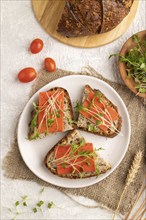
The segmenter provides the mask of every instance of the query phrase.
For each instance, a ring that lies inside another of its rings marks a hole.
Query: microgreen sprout
[[[89,106],[84,106],[84,101],[83,104],[79,103],[76,104],[76,111],[77,111],[84,115],[84,117],[89,118],[87,119],[93,123],[89,123],[89,121],[87,125],[87,130],[95,133],[100,129],[106,128],[107,131],[116,132],[114,133],[119,134],[119,132],[119,131],[115,125],[113,120],[112,119],[109,111],[108,110],[108,105],[104,103],[103,98],[101,98],[102,94],[100,92],[96,92],[98,93],[95,93],[93,98],[90,101],[87,94],[86,100],[88,103],[89,101]],[[100,104],[98,107],[97,103],[98,101],[99,103],[99,96],[100,98]],[[98,97],[97,101],[95,103],[95,98],[96,98]],[[101,124],[104,127],[101,127],[100,128]],[[120,133],[121,136],[123,134],[121,133]],[[91,104],[92,102],[92,105],[90,105]]]
[[[46,91],[47,101],[41,106],[38,105],[40,104],[33,103],[33,107],[34,109],[31,122],[30,123],[30,139],[33,140],[40,138],[41,136],[42,130],[41,132],[42,126],[45,130],[45,135],[48,135],[50,130],[49,130],[54,124],[56,128],[56,131],[60,130],[60,125],[59,127],[58,119],[64,116],[67,118],[69,124],[74,124],[74,121],[70,118],[68,117],[67,112],[62,109],[61,107],[61,103],[63,103],[64,99],[58,100],[60,96],[64,91],[60,89],[57,89],[50,97]],[[39,120],[39,117],[40,113],[42,113],[42,118],[40,122]],[[39,123],[37,122],[39,121]]]
[[[41,211],[43,215],[44,211],[42,209],[42,205],[45,209],[46,206],[49,210],[50,209],[55,206],[53,202],[54,201],[48,202],[49,201],[45,202],[43,200],[39,199],[37,203],[35,204],[37,205],[32,208],[31,204],[27,204],[27,202],[25,201],[29,200],[28,196],[26,195],[23,196],[22,195],[20,200],[15,202],[13,208],[8,208],[8,210],[13,216],[12,220],[16,220],[16,219],[19,215],[32,213],[38,213],[36,212]],[[40,197],[44,191],[45,188],[43,187],[40,191],[38,196]],[[28,210],[27,212],[25,211]],[[46,210],[47,212],[47,209]]]
[[[69,167],[73,169],[72,170],[71,174],[74,175],[78,174],[80,177],[84,175],[85,175],[86,172],[84,170],[83,164],[85,164],[88,166],[92,165],[91,164],[91,161],[95,159],[97,156],[95,151],[93,150],[94,151],[89,150],[85,150],[83,146],[85,145],[85,140],[82,138],[81,138],[79,143],[72,143],[63,156],[59,158],[56,158],[56,152],[54,155],[51,159],[52,160],[48,161],[48,165],[52,163],[54,164],[55,162],[56,166],[56,167],[69,168]],[[57,153],[57,148],[56,151]]]
[[[95,149],[96,151],[105,150],[104,148],[100,147]]]
[[[137,89],[138,93],[146,93],[146,38],[145,40],[141,40],[138,36],[139,35],[133,35],[132,39],[136,44],[136,46],[131,49],[127,52],[125,56],[118,54],[113,54],[108,58],[110,58],[113,56],[118,56],[120,61],[125,63],[126,65],[127,78],[131,78],[135,81],[136,85],[135,88]]]
[[[40,207],[44,204],[44,200],[43,202],[42,200],[38,202],[37,205],[39,207]]]
[[[96,167],[96,171],[95,172],[97,176],[101,173],[101,172],[99,168],[100,167]]]
[[[15,206],[19,206],[20,202],[19,204],[19,201],[16,201],[15,204]]]
[[[54,204],[52,200],[51,202],[49,202],[47,207],[50,209],[54,207]]]
[[[25,202],[23,202],[23,206],[27,206],[27,203]]]
[[[33,208],[33,212],[36,213],[37,212],[37,208],[35,208],[37,207]]]

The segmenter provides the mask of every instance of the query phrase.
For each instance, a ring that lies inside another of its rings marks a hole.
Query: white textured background
[[[116,60],[115,58],[108,60],[109,55],[118,52],[125,41],[133,34],[139,31],[146,29],[145,21],[146,17],[146,4],[145,0],[141,0],[138,11],[133,23],[125,34],[111,44],[97,48],[91,49],[84,49],[74,48],[60,43],[50,37],[41,27],[36,20],[32,12],[31,1],[27,0],[19,0],[15,1],[11,0],[2,0],[1,3],[1,79],[1,123],[2,127],[1,131],[2,159],[10,148],[10,144],[13,136],[17,120],[20,113],[23,109],[28,99],[29,92],[33,83],[22,84],[17,81],[17,73],[24,67],[32,66],[38,70],[42,67],[42,63],[45,57],[49,56],[55,59],[58,68],[74,71],[80,71],[82,66],[89,65],[93,67],[104,76],[112,80],[117,79],[116,75],[118,72],[116,66]],[[26,213],[20,216],[19,219],[111,219],[112,214],[104,209],[96,208],[86,208],[77,204],[66,196],[56,190],[47,187],[42,197],[44,201],[53,200],[57,207],[53,208],[49,212],[45,212],[44,215],[38,213],[34,214]],[[18,200],[21,195],[28,195],[34,199],[30,202],[34,204],[38,199],[38,193],[41,187],[35,183],[26,181],[6,179],[2,174],[1,186],[2,198],[2,212],[1,219],[11,219],[11,216],[6,207],[11,207],[14,202]],[[44,50],[40,53],[36,55],[33,55],[28,52],[28,47],[30,43],[34,38],[41,38],[45,44]],[[90,205],[96,204],[92,201],[81,197],[76,199],[82,203]]]

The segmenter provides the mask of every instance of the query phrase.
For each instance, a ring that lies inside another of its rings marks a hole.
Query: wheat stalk
[[[131,215],[131,213],[134,208],[139,200],[139,199],[146,188],[146,185],[144,185],[144,186],[138,195],[135,202],[133,206],[127,215],[125,219],[126,220],[128,220],[130,215]]]
[[[142,220],[143,215],[146,213],[146,208],[145,208],[138,217],[138,219],[136,220]]]
[[[146,205],[146,201],[144,200],[138,209],[138,211],[133,215],[131,219],[138,219],[143,212],[144,210],[142,209],[145,209]]]
[[[114,220],[117,212],[119,208],[121,201],[125,192],[127,188],[134,180],[140,166],[140,164],[142,157],[142,152],[140,151],[138,151],[135,156],[133,160],[132,164],[128,172],[128,174],[125,182],[125,186],[119,200],[117,207],[115,211],[112,219]]]

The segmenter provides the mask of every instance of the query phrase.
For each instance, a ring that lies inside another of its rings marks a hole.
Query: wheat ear
[[[114,220],[120,205],[122,199],[125,192],[127,188],[134,180],[140,166],[140,164],[142,157],[142,152],[140,151],[138,151],[135,156],[133,160],[132,164],[128,172],[128,174],[125,182],[125,186],[119,200],[117,207],[115,211],[112,219]]]
[[[146,188],[146,185],[145,185],[140,192],[137,197],[135,202],[133,206],[127,215],[125,219],[126,220],[128,220],[130,215],[131,215],[131,213],[139,200],[142,194]]]

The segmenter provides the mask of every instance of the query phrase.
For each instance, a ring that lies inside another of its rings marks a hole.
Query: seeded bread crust
[[[59,89],[64,90],[64,109],[66,114],[70,119],[71,122],[72,120],[72,123],[68,123],[70,122],[66,119],[68,118],[64,118],[64,131],[72,130],[75,129],[76,125],[73,122],[73,117],[74,118],[73,114],[73,110],[71,101],[68,91],[66,89],[59,87],[55,87],[47,91],[55,91]],[[34,130],[30,129],[30,125],[32,120],[35,113],[35,111],[32,111],[31,114],[31,120],[29,124],[29,130],[28,137],[30,141],[31,139],[31,138],[34,134],[37,129],[38,128],[34,128]],[[47,135],[44,133],[42,133],[40,137],[41,138],[45,137]]]
[[[59,33],[68,37],[84,36],[98,33],[101,27],[102,8],[101,1],[99,0],[91,0],[93,1],[85,0],[68,0],[66,3],[62,16],[58,24],[58,28],[57,30]]]
[[[78,117],[77,124],[78,129],[83,130],[87,132],[92,133],[96,135],[98,135],[112,138],[116,136],[118,134],[115,132],[110,131],[107,133],[102,130],[97,126],[96,125],[97,131],[98,132],[88,131],[88,124],[95,126],[95,124],[90,121],[90,120],[86,118],[81,114],[79,113]],[[99,91],[102,95],[101,97],[105,99],[109,105],[109,106],[113,107],[118,113],[118,109],[117,106],[116,106],[99,90],[93,89],[88,85],[86,85],[84,91],[82,102],[83,104],[83,102],[86,98],[86,97],[88,94],[89,89],[95,92]],[[118,123],[114,126],[116,127],[118,131],[120,131],[122,126],[122,119],[120,115],[119,116],[117,122]]]
[[[104,33],[109,31],[113,29],[127,16],[130,11],[131,5],[132,7],[133,0],[102,0],[103,12],[103,19],[101,28],[101,32],[99,33]]]
[[[52,164],[52,167],[48,165],[48,161],[52,161],[51,160],[54,156],[54,150],[56,146],[69,144],[76,143],[76,144],[80,143],[81,139],[82,138],[77,130],[73,130],[63,138],[50,150],[46,156],[44,161],[45,165],[53,174],[57,175],[61,177],[73,179],[77,179],[81,178],[81,177],[77,174],[59,175],[57,173],[57,171],[55,165]],[[106,162],[97,154],[96,163],[98,166],[100,170],[100,174],[102,174],[106,172],[107,170],[111,169],[111,165],[110,164]],[[82,178],[86,178],[91,177],[97,176],[95,172],[88,172],[90,173],[86,173]]]
[[[128,14],[132,5],[133,1],[134,0],[67,0],[62,15],[58,24],[57,31],[61,34],[67,37],[75,37],[92,35],[107,32],[115,28]]]

